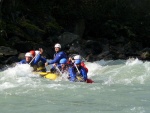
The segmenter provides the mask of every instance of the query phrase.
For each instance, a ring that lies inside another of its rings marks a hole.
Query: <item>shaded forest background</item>
[[[150,43],[150,0],[0,0],[0,37],[1,35],[0,42],[0,46],[8,46],[16,49],[20,52],[24,52],[31,49],[34,49],[33,45],[37,43],[40,44],[51,47],[58,41],[58,36],[65,32],[70,32],[78,35],[81,40],[93,40],[97,41],[104,40],[108,40],[110,45],[116,45],[117,40],[123,40],[123,43],[129,43],[133,44],[133,49],[140,49],[149,47]],[[23,44],[24,41],[30,42],[27,49],[24,48]],[[22,45],[23,47],[19,47]]]

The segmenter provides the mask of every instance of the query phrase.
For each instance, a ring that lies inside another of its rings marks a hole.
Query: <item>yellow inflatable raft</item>
[[[45,78],[52,80],[56,80],[57,79],[59,75],[54,73],[48,72],[36,72],[36,73]]]
[[[37,74],[38,74],[43,77],[51,80],[55,80],[60,76],[58,74],[49,72],[33,72]],[[95,82],[91,79],[86,79],[88,80],[84,82],[88,83],[92,83]],[[80,82],[82,79],[81,77],[77,77],[77,78]]]

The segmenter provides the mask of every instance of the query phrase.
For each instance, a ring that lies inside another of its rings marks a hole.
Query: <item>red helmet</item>
[[[34,58],[35,55],[35,52],[36,51],[32,50],[30,52]]]

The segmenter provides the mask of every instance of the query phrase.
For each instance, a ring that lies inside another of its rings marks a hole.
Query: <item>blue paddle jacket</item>
[[[70,76],[70,81],[76,81],[77,79],[76,74],[77,76],[77,72],[75,67],[69,67],[68,71]],[[79,73],[84,80],[85,82],[87,79],[87,73],[84,67],[80,66],[80,68],[78,68],[80,73]]]
[[[41,57],[40,53],[31,63],[31,65],[37,65],[39,61],[43,61],[41,62],[46,63],[46,59],[42,57]],[[24,59],[20,61],[19,64],[27,64],[31,62],[28,62]]]
[[[59,64],[59,62],[62,58],[66,58],[67,60],[67,54],[66,56],[65,52],[61,51],[59,52],[54,54],[54,59],[48,62],[48,64],[52,64],[57,63]]]

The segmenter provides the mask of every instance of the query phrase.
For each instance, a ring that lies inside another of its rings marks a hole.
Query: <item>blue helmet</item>
[[[76,59],[75,62],[75,64],[80,64],[81,62],[81,60],[80,59]]]
[[[67,63],[67,59],[66,58],[62,58],[59,63],[62,64],[66,64]]]

